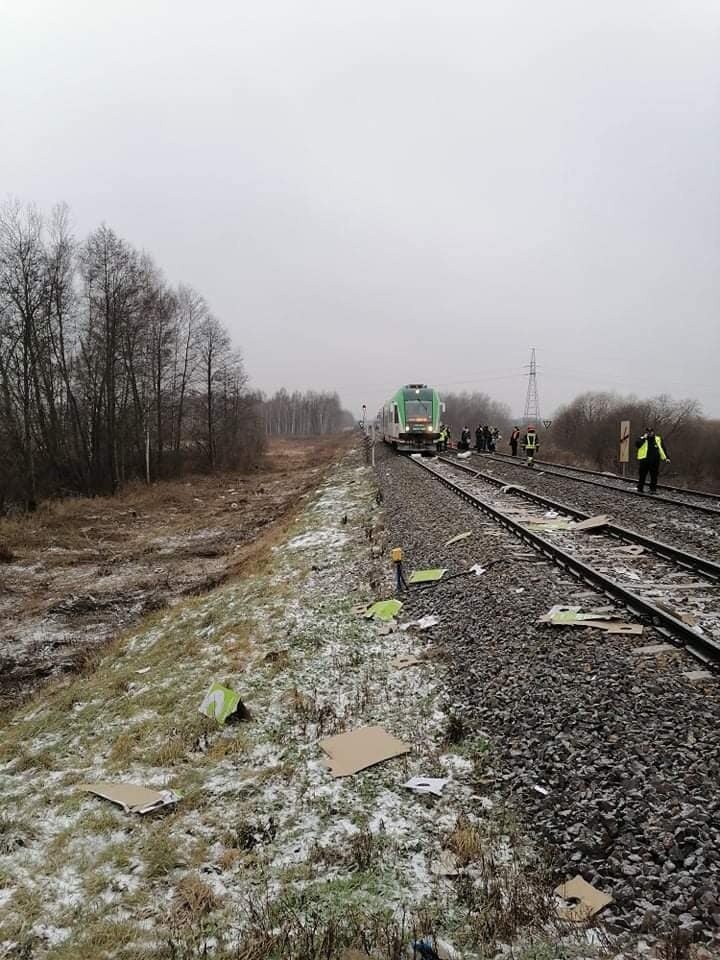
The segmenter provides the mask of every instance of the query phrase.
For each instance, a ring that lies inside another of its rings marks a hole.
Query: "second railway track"
[[[602,488],[638,500],[649,499],[655,502],[689,509],[704,515],[720,518],[720,498],[713,494],[702,491],[685,490],[679,487],[658,485],[658,489],[671,491],[679,495],[673,496],[659,493],[655,494],[642,494],[632,488],[637,482],[630,479],[566,465],[535,460],[537,476],[542,473],[578,483]],[[485,460],[498,462],[514,468],[527,469],[524,460],[502,454],[475,451],[474,456]]]
[[[682,642],[692,654],[707,663],[720,664],[720,617],[716,612],[720,586],[720,564],[610,523],[594,531],[581,532],[563,528],[563,521],[581,521],[589,516],[569,505],[554,501],[447,458],[428,461],[416,460],[418,464],[465,500],[483,511],[541,553],[645,619],[669,639]],[[519,505],[523,501],[549,509],[557,516],[550,518],[537,513],[533,521]],[[548,520],[556,521],[557,529],[544,527]]]

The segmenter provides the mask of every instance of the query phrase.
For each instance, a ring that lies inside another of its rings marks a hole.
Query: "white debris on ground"
[[[211,922],[205,943],[217,947],[219,936],[239,936],[250,899],[263,904],[302,892],[341,916],[352,907],[391,916],[431,905],[445,937],[460,923],[454,886],[430,870],[459,821],[471,830],[487,817],[488,799],[474,793],[473,743],[453,750],[443,743],[442,668],[435,659],[400,671],[389,663],[396,655],[422,652],[431,635],[410,630],[380,635],[379,626],[351,612],[354,604],[372,599],[366,586],[372,563],[366,528],[377,520],[371,474],[350,456],[341,463],[302,515],[284,544],[273,547],[264,570],[156,617],[108,653],[92,672],[38,694],[7,721],[0,757],[0,956],[71,957],[99,942],[93,956],[144,957],[173,935],[182,938],[191,904],[203,903]],[[332,778],[318,740],[362,725],[378,725],[411,745],[411,752],[348,777]],[[143,818],[78,790],[80,782],[121,781],[177,792],[182,799],[174,809]],[[213,680],[237,690],[252,714],[252,721],[220,726],[197,711]],[[441,797],[414,794],[402,786],[413,776],[449,778]]]

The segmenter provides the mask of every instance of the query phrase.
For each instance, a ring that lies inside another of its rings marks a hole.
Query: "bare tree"
[[[185,285],[171,290],[153,262],[103,224],[80,245],[73,239],[67,207],[57,206],[46,223],[34,207],[12,202],[0,208],[0,507],[11,501],[33,508],[39,496],[76,489],[88,494],[115,491],[126,479],[178,473],[186,467],[216,469],[233,463],[250,468],[263,451],[259,396],[249,393],[242,360],[221,323],[209,315],[203,296]]]

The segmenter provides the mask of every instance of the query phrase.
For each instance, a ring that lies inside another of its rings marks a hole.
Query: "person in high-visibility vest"
[[[526,460],[529,467],[534,467],[534,458],[539,446],[539,442],[534,425],[528,425],[523,441],[526,456]]]
[[[440,428],[440,435],[438,445],[438,450],[443,451],[447,450],[450,433],[449,428],[443,423],[441,423]]]
[[[636,442],[638,466],[638,493],[644,493],[645,482],[649,473],[649,492],[653,495],[656,491],[660,461],[669,463],[669,458],[660,435],[656,434],[653,427],[648,427],[645,432]]]

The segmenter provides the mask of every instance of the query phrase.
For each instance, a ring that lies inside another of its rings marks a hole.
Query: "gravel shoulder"
[[[650,627],[641,638],[608,636],[597,631],[553,627],[536,622],[554,603],[605,604],[609,602],[552,565],[528,553],[528,548],[465,504],[406,458],[380,456],[377,473],[384,496],[390,544],[404,546],[410,567],[445,566],[453,574],[479,562],[488,569],[482,577],[455,579],[409,597],[412,616],[433,612],[442,618],[434,633],[448,660],[453,706],[489,743],[486,786],[514,805],[528,830],[543,838],[561,876],[578,873],[616,898],[606,920],[609,930],[649,938],[680,927],[688,937],[717,944],[720,931],[720,802],[717,789],[720,775],[720,689],[716,680],[696,683],[683,676],[698,665],[683,653],[647,658],[632,652],[634,647],[663,641]],[[527,484],[564,500],[545,478],[532,478]],[[604,507],[593,493],[592,504],[573,498],[579,508],[598,511]],[[446,540],[467,529],[473,536],[448,547]],[[516,471],[507,471],[508,478],[517,481]]]

